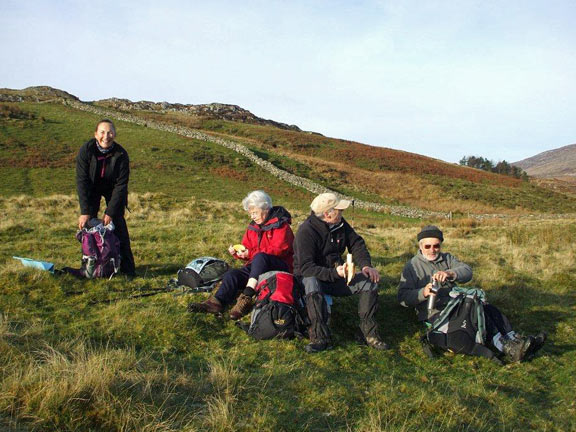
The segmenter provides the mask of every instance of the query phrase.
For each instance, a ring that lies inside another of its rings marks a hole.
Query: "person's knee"
[[[355,276],[355,280],[352,285],[355,293],[367,292],[376,291],[377,293],[378,288],[378,284],[372,281],[366,276],[362,273],[360,273]]]
[[[252,259],[252,262],[259,261],[259,262],[266,261],[268,256],[266,253],[262,252],[259,252],[255,254]]]
[[[222,278],[222,283],[224,284],[228,284],[233,283],[236,279],[235,270],[233,269],[234,270],[230,270],[225,273],[224,274]]]
[[[308,295],[314,293],[321,293],[321,289],[319,281],[316,277],[305,277],[301,280],[305,290],[305,294]]]

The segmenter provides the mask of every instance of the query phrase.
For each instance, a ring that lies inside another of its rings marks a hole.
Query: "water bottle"
[[[86,262],[85,273],[86,278],[92,279],[94,274],[96,258],[92,256],[90,256],[86,258]]]
[[[429,296],[428,297],[428,301],[427,308],[429,312],[435,309],[435,306],[437,295],[439,288],[438,282],[436,280],[432,280],[431,282],[432,284]]]

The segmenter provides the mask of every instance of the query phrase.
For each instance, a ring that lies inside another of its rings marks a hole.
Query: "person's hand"
[[[78,227],[80,230],[83,229],[90,219],[91,218],[90,215],[87,215],[83,214],[85,215],[80,215],[78,219]]]
[[[423,296],[426,298],[430,296],[432,288],[432,283],[428,283],[423,289]]]
[[[378,271],[374,268],[367,266],[366,266],[362,268],[362,273],[367,277],[374,283],[378,283],[380,279],[380,276]]]
[[[112,221],[112,217],[106,214],[104,214],[103,217],[103,225],[105,226],[109,225]]]
[[[248,259],[249,257],[249,251],[248,249],[244,249],[244,250],[236,252],[236,256],[237,256],[241,259]]]
[[[228,251],[231,255],[235,255],[236,254],[236,250],[235,249],[233,246],[234,245],[230,245],[228,249]]]
[[[347,264],[345,263],[341,265],[336,267],[337,273],[340,277],[345,278],[346,278],[346,276]]]
[[[447,280],[453,280],[457,277],[456,276],[455,272],[451,270],[446,270],[448,271],[438,271],[431,277],[435,280],[441,283],[443,283]]]

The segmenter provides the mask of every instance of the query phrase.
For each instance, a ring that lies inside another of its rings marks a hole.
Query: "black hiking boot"
[[[502,351],[508,358],[512,362],[519,362],[523,361],[526,355],[529,351],[533,343],[534,339],[531,335],[527,337],[519,337],[503,339],[502,342]]]
[[[356,341],[359,345],[368,346],[374,349],[379,350],[389,350],[390,346],[383,341],[378,334],[373,335],[365,337],[359,328],[355,337]]]
[[[324,341],[318,341],[312,342],[312,341],[304,347],[304,349],[308,354],[316,353],[332,349],[333,347],[330,342]]]
[[[377,350],[382,350],[382,351],[391,349],[390,348],[388,344],[387,344],[378,337],[372,336],[370,336],[366,338],[366,344],[370,347]]]
[[[533,359],[537,352],[542,348],[546,341],[547,337],[547,333],[543,331],[534,336],[529,336],[533,339],[529,349],[525,356],[525,360],[529,360]]]

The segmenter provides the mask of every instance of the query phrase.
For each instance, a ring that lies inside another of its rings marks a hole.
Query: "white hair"
[[[255,207],[264,210],[269,210],[272,206],[272,199],[268,194],[261,190],[257,190],[249,193],[242,201],[242,205],[244,210],[248,211],[251,207]]]

